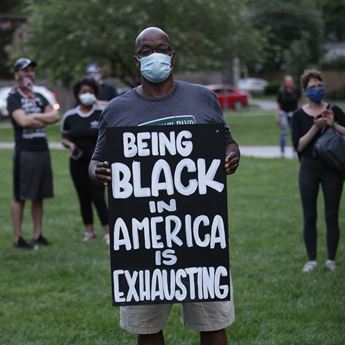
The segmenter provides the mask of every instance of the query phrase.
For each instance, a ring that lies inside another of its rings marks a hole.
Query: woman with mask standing
[[[73,87],[74,96],[77,102],[77,106],[66,112],[62,120],[61,126],[62,134],[62,142],[64,146],[70,150],[70,173],[78,195],[80,206],[81,215],[86,229],[84,236],[84,241],[96,239],[96,234],[94,228],[93,220],[92,203],[95,206],[101,223],[104,229],[104,241],[109,245],[109,236],[108,213],[104,193],[104,187],[93,183],[89,178],[88,173],[88,166],[97,141],[99,119],[102,109],[97,103],[97,96],[99,92],[98,85],[93,79],[87,78],[83,78],[77,82]]]
[[[323,78],[320,72],[316,70],[306,70],[301,77],[301,85],[307,99],[307,103],[301,108],[294,112],[292,119],[292,136],[293,144],[300,158],[300,162],[299,185],[303,209],[304,221],[304,238],[308,259],[302,270],[304,272],[308,272],[314,270],[317,266],[317,231],[316,227],[317,215],[317,198],[320,184],[323,190],[325,215],[327,231],[327,248],[328,258],[325,264],[326,268],[333,272],[336,268],[335,258],[339,240],[339,209],[344,176],[326,164],[315,154],[314,145],[327,126],[333,127],[338,131],[345,134],[345,114],[338,106],[326,104],[323,100],[325,94]]]

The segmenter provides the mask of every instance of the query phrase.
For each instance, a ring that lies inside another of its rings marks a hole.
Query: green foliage
[[[278,92],[281,86],[281,82],[279,81],[275,81],[277,82],[271,82],[265,89],[265,94],[268,95],[277,95]]]
[[[315,0],[290,0],[292,1],[278,0],[267,1],[265,0],[252,0],[250,3],[251,22],[255,28],[259,29],[266,38],[265,54],[263,68],[266,70],[278,70],[286,68],[288,62],[291,69],[291,60],[297,58],[296,48],[300,49],[299,58],[303,54],[308,57],[303,58],[303,62],[310,63],[316,63],[320,57],[323,34],[323,26],[322,13],[318,8]],[[299,60],[295,60],[295,64],[299,64]]]
[[[333,41],[337,42],[341,42],[345,41],[345,28],[344,24],[345,12],[345,0],[319,0],[322,10],[324,18],[325,26],[325,35],[327,39]]]
[[[27,2],[26,9],[29,19],[23,31],[29,33],[13,46],[11,50],[25,52],[36,59],[44,69],[49,69],[53,79],[62,79],[66,85],[83,74],[85,64],[91,61],[109,65],[113,75],[117,76],[127,84],[134,85],[138,79],[134,61],[134,41],[140,31],[149,26],[159,26],[169,34],[178,59],[177,67],[185,70],[216,69],[220,70],[225,68],[234,56],[244,57],[255,52],[259,41],[254,30],[249,28],[244,17],[245,7],[241,0],[214,0],[205,2],[201,0],[180,1],[156,0],[91,0],[86,3],[84,0],[33,0]]]
[[[8,66],[7,62],[9,59],[6,47],[11,41],[14,33],[17,28],[24,19],[23,17],[18,14],[20,6],[21,0],[2,0],[0,3],[0,62],[0,78],[8,78],[12,77],[13,73],[12,68],[11,70],[12,65]]]
[[[298,80],[304,70],[308,67],[311,68],[310,63],[312,60],[311,52],[308,49],[308,43],[310,40],[310,34],[306,32],[302,32],[301,37],[291,42],[291,45],[289,49],[285,51],[286,71],[296,79],[294,80]]]

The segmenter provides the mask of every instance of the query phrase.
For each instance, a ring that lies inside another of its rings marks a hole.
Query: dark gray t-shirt
[[[160,98],[151,98],[142,96],[134,89],[112,100],[107,106],[101,115],[97,143],[92,159],[100,161],[106,160],[105,134],[105,128],[110,127],[120,127],[150,125],[169,125],[202,124],[223,124],[225,138],[230,140],[231,136],[230,131],[224,119],[223,113],[220,107],[215,95],[206,88],[202,86],[179,81],[175,81],[175,86],[173,90],[170,94]]]

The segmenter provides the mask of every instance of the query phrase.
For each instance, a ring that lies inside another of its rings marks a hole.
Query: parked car
[[[240,79],[238,83],[238,88],[241,90],[248,92],[252,94],[256,94],[256,95],[264,93],[265,89],[268,85],[268,81],[258,78],[243,78],[245,79]]]
[[[210,90],[215,93],[220,104],[223,109],[233,109],[237,111],[241,110],[245,105],[245,107],[249,105],[249,97],[247,92],[239,90],[228,84],[214,84],[205,86]]]
[[[44,96],[53,107],[56,111],[60,109],[60,105],[57,101],[55,93],[48,89],[47,87],[43,86],[38,86],[34,85],[33,90],[35,92],[39,93]],[[7,109],[7,98],[12,88],[13,87],[2,87],[4,88],[0,88],[0,117],[5,117],[9,116]]]

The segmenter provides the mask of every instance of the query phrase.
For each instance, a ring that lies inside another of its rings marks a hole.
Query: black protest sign
[[[224,132],[221,125],[187,125],[185,126],[163,126],[108,128],[106,132],[106,140],[108,151],[108,160],[111,166],[112,182],[109,191],[110,243],[113,305],[127,305],[222,300],[230,299],[227,202],[226,176],[224,167],[225,149]]]

